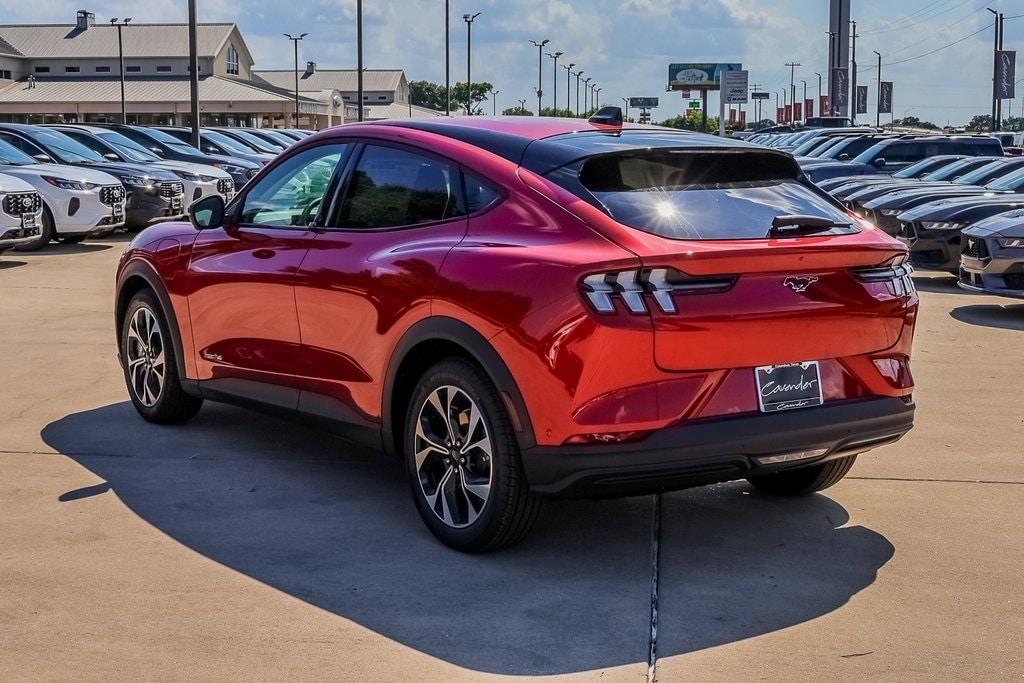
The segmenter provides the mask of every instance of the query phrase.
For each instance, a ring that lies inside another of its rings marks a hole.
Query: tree
[[[468,94],[473,106],[473,113],[477,114],[481,113],[480,109],[478,105],[483,102],[488,101],[488,94],[493,88],[492,84],[488,82],[472,83],[472,88],[467,88],[466,82],[458,82],[452,86],[451,92],[452,102],[452,108],[465,110]]]
[[[1024,131],[1024,117],[1009,117],[1003,120],[1003,129],[1008,131],[1019,132]]]
[[[975,115],[966,126],[966,130],[971,131],[990,131],[992,128],[992,119],[991,115]]]
[[[518,106],[513,108],[508,108],[502,111],[502,114],[508,116],[534,116],[533,112],[530,111],[522,107]]]
[[[687,115],[681,115],[665,120],[660,124],[663,126],[695,131],[701,131],[701,112],[698,110],[688,110]],[[718,117],[709,116],[707,122],[707,130],[704,132],[717,132],[718,128]]]
[[[541,108],[541,116],[546,117],[562,117],[571,118],[576,115],[571,110],[548,107]]]
[[[926,121],[922,121],[919,117],[913,116],[908,116],[901,119],[897,119],[893,121],[892,125],[895,126],[926,129],[933,130],[937,130],[938,126],[932,122]]]
[[[410,82],[410,100],[413,105],[425,107],[439,111],[445,111],[446,107],[444,85],[422,80]],[[459,82],[452,85],[451,90],[451,107],[453,111],[465,110],[467,99],[467,92],[471,94],[474,115],[482,113],[480,103],[488,100],[488,93],[492,88],[492,84],[485,82],[473,83],[471,90],[467,90],[465,82]]]

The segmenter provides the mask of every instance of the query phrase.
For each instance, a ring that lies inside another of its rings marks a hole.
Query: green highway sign
[[[701,102],[698,100],[694,100],[689,102],[688,107],[690,109],[701,109]]]

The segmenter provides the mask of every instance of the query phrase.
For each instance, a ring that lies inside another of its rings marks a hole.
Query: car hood
[[[89,167],[42,163],[22,166],[2,166],[3,173],[23,178],[29,178],[47,176],[101,185],[120,185],[120,181],[115,176]]]
[[[1014,204],[1024,202],[1024,194],[1006,194],[990,196],[946,198],[926,203],[899,214],[899,219],[905,221],[939,221],[949,219],[964,210],[976,207],[1006,203],[1008,210],[1014,208]]]
[[[13,193],[35,191],[33,187],[20,178],[2,172],[2,167],[0,167],[0,193]]]
[[[151,164],[147,164],[126,162],[106,162],[84,165],[89,168],[109,173],[113,175],[125,175],[148,176],[153,179],[159,181],[170,181],[177,180],[176,176],[168,171],[162,169],[156,168]]]
[[[1000,194],[977,186],[947,186],[940,187],[905,189],[895,189],[872,199],[864,203],[865,208],[871,210],[881,208],[896,208],[903,202],[919,199],[926,197],[933,196],[937,199],[948,197],[967,197],[975,195],[982,196]]]
[[[231,164],[249,169],[252,168],[260,168],[260,164],[249,160],[236,157],[210,154],[204,156],[205,159],[209,159],[210,163],[218,163]]]
[[[866,184],[872,182],[897,182],[901,180],[910,180],[908,179],[896,179],[891,176],[880,174],[866,174],[858,177],[854,180],[831,179],[827,181],[822,181],[822,189],[831,190],[837,189],[844,185],[851,183],[861,183]]]
[[[1024,209],[1014,209],[1007,212],[998,214],[980,221],[964,231],[964,233],[979,237],[997,236],[1004,237],[1024,238]]]
[[[171,171],[177,170],[195,174],[212,176],[219,179],[232,177],[228,173],[218,168],[209,165],[182,161],[162,160],[163,161],[153,163],[152,166],[167,169]]]

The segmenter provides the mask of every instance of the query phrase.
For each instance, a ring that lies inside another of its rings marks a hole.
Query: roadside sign
[[[880,99],[878,105],[878,112],[892,114],[893,82],[881,82],[880,95]]]
[[[701,109],[701,101],[697,100],[691,100],[688,104],[688,108],[692,110],[697,110]]]
[[[737,63],[674,63],[669,65],[668,79],[670,88],[681,90],[699,89],[712,90],[717,90],[721,81],[721,75],[726,72],[742,70],[742,65]]]
[[[659,97],[629,97],[629,106],[632,108],[638,108],[642,109],[657,108],[659,105]]]
[[[749,80],[748,81],[749,72],[743,70],[738,71],[726,71],[721,73],[722,83],[721,82],[722,97],[725,103],[730,104],[742,104],[748,102]]]
[[[770,99],[770,93],[766,92],[754,92],[750,94],[751,98],[755,100],[766,100]]]

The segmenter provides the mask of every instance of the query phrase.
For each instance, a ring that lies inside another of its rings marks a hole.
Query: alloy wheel
[[[153,407],[163,393],[166,373],[164,344],[160,328],[155,315],[147,306],[143,306],[134,311],[127,333],[125,353],[128,374],[133,392],[138,400],[147,408]]]
[[[455,386],[445,385],[434,390],[421,405],[417,419],[414,443],[416,471],[421,490],[430,509],[445,524],[454,528],[464,528],[474,523],[482,513],[489,499],[492,481],[492,442],[484,416],[477,405],[466,392]]]

